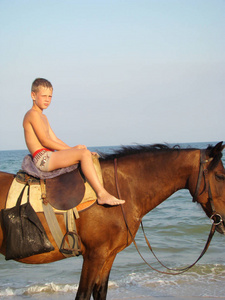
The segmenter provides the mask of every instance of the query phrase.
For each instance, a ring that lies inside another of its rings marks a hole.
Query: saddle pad
[[[37,178],[44,179],[50,179],[61,175],[67,173],[71,172],[78,168],[78,164],[73,165],[68,167],[57,169],[50,172],[47,172],[41,171],[36,167],[34,163],[31,155],[29,154],[24,157],[21,168],[22,168],[23,171],[32,176]]]
[[[24,186],[24,184],[20,183],[15,179],[14,179],[10,188],[8,195],[6,204],[6,208],[10,208],[15,206],[18,198]],[[36,212],[43,212],[42,202],[41,195],[41,189],[40,185],[31,185],[30,188],[30,195],[29,199],[30,203],[35,211]],[[95,193],[88,183],[85,183],[85,192],[84,197],[80,204],[76,207],[78,211],[80,211],[88,207],[94,203],[95,202],[97,198]],[[27,202],[27,191],[28,187],[26,187],[22,198],[21,204],[23,204]],[[56,209],[53,207],[54,211],[59,213],[65,211]]]
[[[15,206],[18,198],[25,184],[17,182],[16,177],[13,181],[9,191],[6,204],[6,208],[10,208]],[[41,194],[41,187],[38,183],[37,185],[31,185],[30,188],[30,203],[35,211],[38,212],[43,212]],[[85,182],[85,191],[84,196],[80,204],[76,207],[78,211],[80,211],[88,207],[94,203],[96,201],[97,197],[95,192],[92,188],[88,182]],[[99,179],[102,184],[103,184],[103,180],[102,176],[101,169],[98,158],[94,156],[93,155],[93,160],[96,171]],[[27,202],[27,190],[27,186],[24,192],[23,197],[21,203],[22,204]],[[62,212],[62,210],[60,210],[53,208],[55,212]]]
[[[13,181],[9,191],[7,200],[6,204],[6,208],[10,208],[15,206],[18,198],[24,186],[24,184],[17,182],[16,177]],[[33,208],[35,212],[43,212],[42,202],[41,195],[41,186],[37,184],[38,185],[31,185],[30,188],[30,203]],[[96,200],[97,198],[95,193],[88,183],[85,183],[85,192],[84,197],[80,204],[76,207],[78,211],[80,211],[88,207],[93,204]],[[26,187],[24,191],[22,199],[21,204],[23,204],[27,202],[27,191],[28,187]],[[64,212],[64,210],[60,210],[53,207],[54,211],[59,213]]]

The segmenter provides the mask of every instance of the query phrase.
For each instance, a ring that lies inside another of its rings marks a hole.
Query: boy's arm
[[[55,141],[60,144],[66,147],[71,148],[69,146],[57,137],[50,126],[49,124],[49,134],[52,140]]]

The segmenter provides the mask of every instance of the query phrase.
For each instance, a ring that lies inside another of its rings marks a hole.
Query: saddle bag
[[[25,185],[18,199],[16,206],[8,209],[4,209],[1,211],[3,224],[6,236],[6,253],[5,258],[6,260],[15,259],[20,259],[34,255],[52,251],[54,248],[50,242],[42,225],[37,215],[31,205],[29,201],[29,184],[27,190],[27,203],[20,205],[24,191],[27,185]]]

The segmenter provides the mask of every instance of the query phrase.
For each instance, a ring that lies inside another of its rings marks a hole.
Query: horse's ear
[[[223,142],[220,142],[214,146],[211,150],[209,155],[210,157],[214,157],[220,153],[222,152],[225,147],[225,145],[223,145]]]

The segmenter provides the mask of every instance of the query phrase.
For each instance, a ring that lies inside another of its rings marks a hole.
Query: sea
[[[225,299],[225,236],[215,233],[208,251],[198,263],[186,273],[174,276],[162,274],[154,271],[145,264],[133,244],[118,254],[111,270],[107,299],[111,300],[122,299],[207,299]],[[173,268],[177,268],[192,264],[197,259],[205,245],[211,226],[211,222],[205,215],[200,206],[193,202],[189,192],[181,189],[145,216],[143,222],[146,234],[155,253],[163,263]],[[29,265],[11,261],[6,261],[3,255],[0,255],[0,299],[37,299],[41,300],[74,299],[77,291],[82,265],[82,256],[70,258],[49,264],[37,265]],[[28,152],[24,150],[17,150],[13,151],[0,151],[0,171],[15,173],[20,169],[23,158]],[[162,267],[158,264],[146,245],[141,229],[139,229],[135,239],[143,256],[153,267],[163,271]],[[205,148],[210,144],[215,146],[215,143],[199,143],[181,144],[181,147]],[[119,147],[91,147],[91,151],[110,152]],[[225,157],[222,162],[225,163]]]

